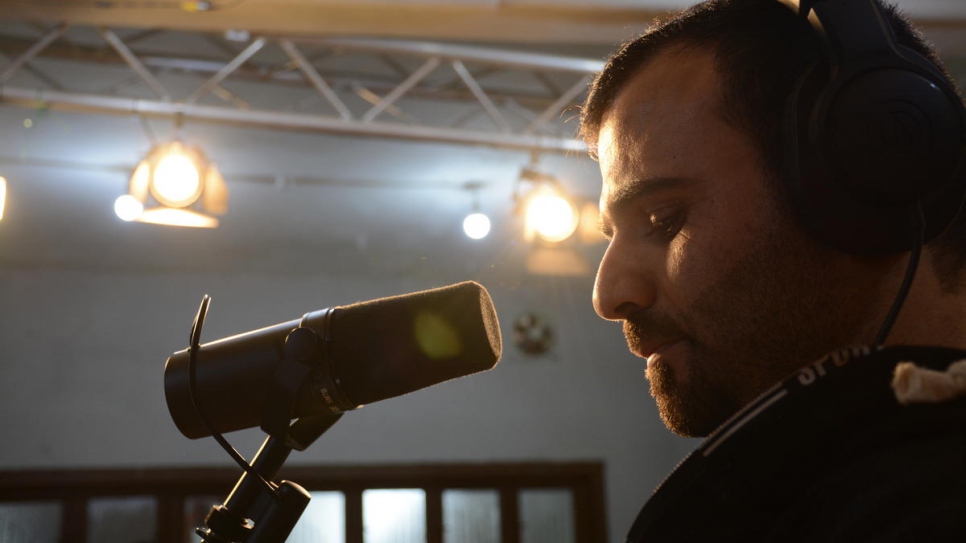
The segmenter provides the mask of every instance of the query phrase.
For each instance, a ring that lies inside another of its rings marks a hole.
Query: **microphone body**
[[[476,282],[464,282],[446,287],[311,312],[297,319],[201,345],[196,356],[196,401],[219,433],[260,426],[276,371],[282,360],[288,335],[300,326],[314,331],[322,343],[310,364],[312,369],[294,400],[294,418],[326,412],[339,413],[370,403],[412,392],[447,380],[494,368],[501,354],[502,341],[495,309],[487,291]],[[189,392],[188,349],[174,353],[166,362],[164,376],[165,395],[170,414],[180,432],[192,440],[210,435],[192,406]]]

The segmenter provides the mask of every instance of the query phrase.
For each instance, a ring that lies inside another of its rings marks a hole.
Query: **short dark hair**
[[[595,78],[581,112],[580,131],[593,156],[604,116],[629,81],[652,59],[672,47],[705,48],[713,53],[722,88],[719,105],[723,118],[748,137],[758,149],[767,175],[782,199],[786,197],[779,181],[785,173],[783,117],[787,99],[796,83],[809,66],[824,59],[821,41],[809,25],[777,0],[709,0],[659,22],[644,34],[620,47],[608,60],[604,68]],[[953,225],[933,243],[943,248],[934,262],[947,289],[955,289],[966,262],[966,214],[960,213]],[[898,42],[934,62],[954,89],[955,84],[941,63],[936,52],[917,29],[895,7],[876,0],[892,27]]]

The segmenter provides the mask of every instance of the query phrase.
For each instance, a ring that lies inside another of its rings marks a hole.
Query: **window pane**
[[[312,498],[286,542],[287,543],[345,543],[345,496],[340,492],[309,492]]]
[[[37,543],[56,543],[60,541],[61,513],[61,505],[57,502],[34,502],[32,503],[0,503],[0,542]]]
[[[363,526],[365,543],[426,543],[425,500],[425,492],[420,489],[381,489],[379,490],[364,490],[363,495]]]
[[[500,513],[499,492],[490,490],[447,490],[442,493],[443,518],[444,528],[444,543],[500,543],[501,539],[500,526]]]
[[[521,543],[575,543],[575,528],[573,498],[570,490],[564,489],[530,489],[521,491],[519,496],[521,531]]]
[[[88,503],[87,514],[87,543],[138,543],[146,541],[154,541],[156,537],[156,519],[157,507],[155,498],[146,496],[106,498],[91,499]]]

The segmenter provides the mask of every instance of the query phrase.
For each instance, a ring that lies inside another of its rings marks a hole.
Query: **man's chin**
[[[713,422],[691,416],[678,405],[660,396],[655,397],[660,417],[665,426],[673,433],[681,437],[692,438],[705,437],[711,434],[716,427],[721,423]],[[722,419],[722,422],[727,419]]]
[[[672,432],[683,437],[706,437],[742,407],[723,396],[699,378],[683,383],[677,381],[670,371],[663,371],[649,367],[647,373],[650,384],[650,393],[655,399],[659,414],[666,427]]]

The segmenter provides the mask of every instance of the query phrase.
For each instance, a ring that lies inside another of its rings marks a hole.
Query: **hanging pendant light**
[[[129,194],[121,197],[115,203],[115,212],[123,220],[174,226],[213,228],[218,226],[219,220],[212,215],[223,215],[227,210],[228,190],[222,177],[216,168],[199,148],[175,141],[154,147],[135,169],[129,182]]]

